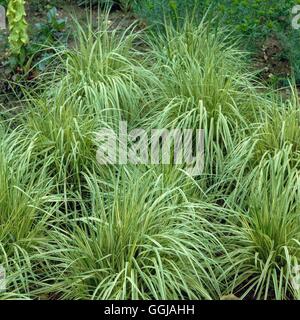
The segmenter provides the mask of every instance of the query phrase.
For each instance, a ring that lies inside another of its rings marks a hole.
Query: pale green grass
[[[98,30],[77,25],[77,44],[56,51],[53,69],[42,75],[35,87],[24,91],[26,96],[22,113],[14,117],[13,123],[0,123],[0,263],[7,269],[7,293],[0,293],[0,299],[217,299],[224,295],[233,293],[243,298],[266,299],[299,299],[300,295],[292,286],[292,268],[300,261],[299,154],[299,100],[294,88],[289,101],[281,101],[275,94],[256,81],[254,73],[247,70],[246,57],[224,30],[215,30],[203,20],[198,27],[187,21],[180,30],[166,23],[164,33],[147,39],[147,46],[142,53],[136,48],[141,36],[146,40],[146,34],[136,31],[134,25],[124,31],[111,30],[107,15],[99,21]],[[203,129],[205,134],[205,159],[203,175],[190,177],[183,166],[167,165],[99,165],[96,160],[97,142],[96,132],[104,128],[118,129],[120,120],[128,121],[129,129],[141,127],[148,132],[154,128],[186,128]]]

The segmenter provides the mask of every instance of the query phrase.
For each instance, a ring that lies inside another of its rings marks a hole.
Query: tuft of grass
[[[34,147],[34,142],[20,133],[21,128],[19,127],[11,132],[3,131],[0,140],[0,206],[1,210],[0,221],[0,263],[6,271],[7,279],[6,277],[7,292],[0,295],[4,298],[28,298],[37,281],[41,262],[37,258],[42,243],[46,240],[47,224],[56,208],[56,197],[52,195],[53,189],[53,185],[42,166],[42,163],[37,161],[31,161]]]
[[[299,298],[299,293],[292,285],[294,266],[299,264],[300,253],[299,196],[299,176],[298,171],[291,167],[288,154],[283,151],[267,161],[262,161],[253,174],[250,185],[244,192],[249,193],[244,204],[244,210],[240,210],[228,218],[228,225],[222,226],[225,233],[229,232],[229,236],[222,236],[224,246],[230,252],[233,263],[229,265],[225,272],[227,279],[232,279],[232,290],[243,296],[258,299],[273,299],[282,300]]]
[[[225,30],[217,30],[203,20],[200,24],[195,26],[193,19],[187,19],[182,27],[176,27],[172,24],[166,22],[163,33],[151,38],[149,42],[154,56],[157,62],[154,66],[156,74],[160,74],[162,84],[161,93],[157,101],[158,106],[161,110],[162,116],[159,120],[162,125],[184,125],[188,127],[199,127],[200,109],[200,103],[204,104],[209,117],[215,117],[222,111],[224,115],[236,121],[243,122],[245,118],[253,118],[253,113],[257,110],[260,98],[256,90],[254,74],[248,71],[245,63],[246,53],[236,49],[237,45],[233,43],[231,38]]]
[[[134,23],[125,30],[111,29],[108,14],[105,14],[99,17],[98,26],[95,31],[90,22],[85,29],[77,23],[77,34],[75,46],[65,51],[66,59],[65,67],[64,88],[72,95],[75,93],[83,98],[85,102],[91,109],[91,111],[100,116],[108,123],[114,122],[123,119],[129,121],[136,121],[143,116],[143,106],[151,96],[152,88],[157,81],[157,77],[150,69],[145,67],[146,63],[145,58],[136,48],[139,41],[140,33],[136,29],[136,23]]]
[[[198,204],[189,202],[180,186],[167,190],[162,183],[162,176],[153,176],[151,171],[144,174],[123,170],[113,181],[113,190],[104,194],[100,187],[101,183],[93,176],[87,176],[87,183],[91,192],[90,207],[83,202],[80,209],[83,213],[82,218],[70,220],[70,229],[66,230],[59,228],[50,233],[54,248],[65,248],[51,258],[54,265],[53,285],[45,290],[54,290],[63,299],[204,299],[211,299],[220,296],[221,292],[217,278],[220,271],[214,256],[217,252],[222,252],[222,247],[212,232],[213,228]]]
[[[290,161],[295,163],[299,161],[300,144],[298,139],[300,132],[300,105],[297,90],[291,86],[291,97],[284,103],[274,105],[260,113],[261,118],[258,124],[258,128],[256,138],[255,156],[259,159],[263,157],[273,156],[279,151],[288,148],[290,149]]]

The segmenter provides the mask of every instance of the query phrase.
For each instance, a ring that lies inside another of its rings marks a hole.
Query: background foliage
[[[175,21],[185,16],[187,11],[190,15],[194,8],[194,15],[201,19],[206,12],[209,18],[217,17],[215,24],[221,26],[231,26],[235,30],[236,34],[242,36],[246,48],[255,51],[265,39],[273,35],[281,41],[283,52],[277,59],[288,59],[293,68],[296,79],[300,82],[300,66],[299,53],[300,33],[291,28],[291,10],[293,6],[300,2],[299,0],[288,0],[284,1],[270,0],[191,0],[179,1],[181,0],[140,0],[134,7],[137,13],[147,21],[152,24],[162,23],[165,15],[170,17]]]

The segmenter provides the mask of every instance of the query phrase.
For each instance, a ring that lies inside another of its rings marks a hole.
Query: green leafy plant
[[[58,18],[57,12],[57,8],[53,6],[47,13],[47,21],[44,23],[42,22],[35,24],[35,34],[37,34],[35,37],[37,42],[45,44],[50,43],[48,44],[52,44],[55,40],[60,39],[66,26],[67,18]]]
[[[47,19],[45,22],[41,22],[37,23],[33,26],[32,35],[29,43],[26,47],[26,55],[28,58],[27,64],[23,66],[25,72],[30,69],[34,64],[39,71],[44,71],[48,64],[50,63],[52,54],[56,51],[56,47],[63,46],[67,44],[68,34],[66,28],[67,17],[59,18],[58,16],[57,7],[52,7],[47,13]]]
[[[23,64],[25,59],[25,47],[29,40],[27,32],[27,23],[25,19],[26,15],[25,8],[25,0],[11,0],[8,2],[7,15],[9,23],[9,28],[10,32],[9,39],[10,49],[12,54],[16,59],[18,63]]]

